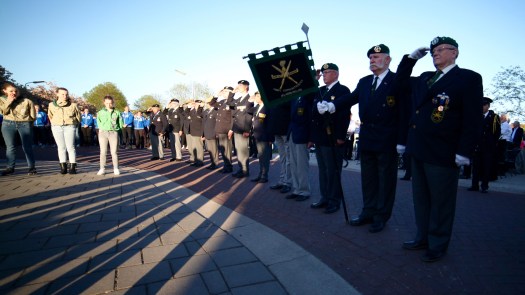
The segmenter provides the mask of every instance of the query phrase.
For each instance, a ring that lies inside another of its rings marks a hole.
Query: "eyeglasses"
[[[456,48],[452,47],[443,47],[439,48],[434,48],[434,49],[431,54],[431,55],[435,55],[434,54],[443,52],[445,50],[456,50]]]

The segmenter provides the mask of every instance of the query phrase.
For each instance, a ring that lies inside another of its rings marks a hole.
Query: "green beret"
[[[442,44],[448,44],[458,48],[458,43],[453,39],[449,37],[435,37],[431,42],[430,48],[430,52],[431,52],[435,49],[434,48]]]
[[[339,70],[337,65],[332,63],[327,63],[323,65],[321,69],[321,72],[324,72],[326,70],[333,70],[337,71]]]
[[[390,53],[389,49],[386,45],[382,44],[378,44],[380,45],[376,45],[369,49],[367,53],[367,57],[368,57],[372,54],[379,53],[389,54]]]

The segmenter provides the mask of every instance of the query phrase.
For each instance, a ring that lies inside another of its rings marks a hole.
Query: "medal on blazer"
[[[445,114],[445,111],[448,110],[448,106],[450,99],[448,95],[447,95],[443,92],[443,93],[438,95],[434,98],[432,99],[432,103],[437,105],[437,107],[432,111],[431,118],[432,122],[436,123],[440,123],[443,119]]]
[[[336,100],[335,99],[335,96],[331,96],[330,99],[332,101]]]
[[[386,99],[387,104],[389,107],[393,107],[395,104],[395,97],[393,96],[387,96]]]
[[[304,108],[298,108],[297,110],[297,114],[301,116],[304,114]]]

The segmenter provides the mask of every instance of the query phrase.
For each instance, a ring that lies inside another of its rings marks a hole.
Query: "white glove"
[[[328,112],[328,106],[326,101],[322,101],[317,103],[317,108],[320,115],[324,114],[327,110]]]
[[[430,49],[429,47],[421,47],[417,49],[409,55],[409,58],[414,59],[419,59],[425,56]]]
[[[333,114],[336,111],[335,106],[333,103],[329,102],[327,104],[326,102],[328,109],[328,111],[331,113],[329,114]]]
[[[456,154],[455,157],[455,162],[457,166],[471,165],[470,164],[470,159],[466,157]]]
[[[405,150],[406,147],[403,145],[398,145],[400,144],[396,145],[396,149],[398,154],[404,154]]]

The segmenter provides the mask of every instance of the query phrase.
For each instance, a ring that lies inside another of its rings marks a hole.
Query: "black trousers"
[[[122,128],[122,136],[123,142],[121,143],[125,146],[131,146],[132,142],[132,140],[133,128],[129,126],[127,127]]]
[[[360,216],[363,218],[372,218],[376,221],[380,221],[387,222],[391,216],[395,198],[397,181],[398,157],[396,150],[388,152],[383,152],[369,151],[361,150],[361,175],[363,199],[363,208]]]
[[[417,231],[415,240],[420,241],[428,241],[430,250],[446,252],[451,238],[453,224],[455,216],[457,192],[459,173],[459,168],[455,167],[446,167],[429,164],[412,157],[412,183],[414,208]]]

